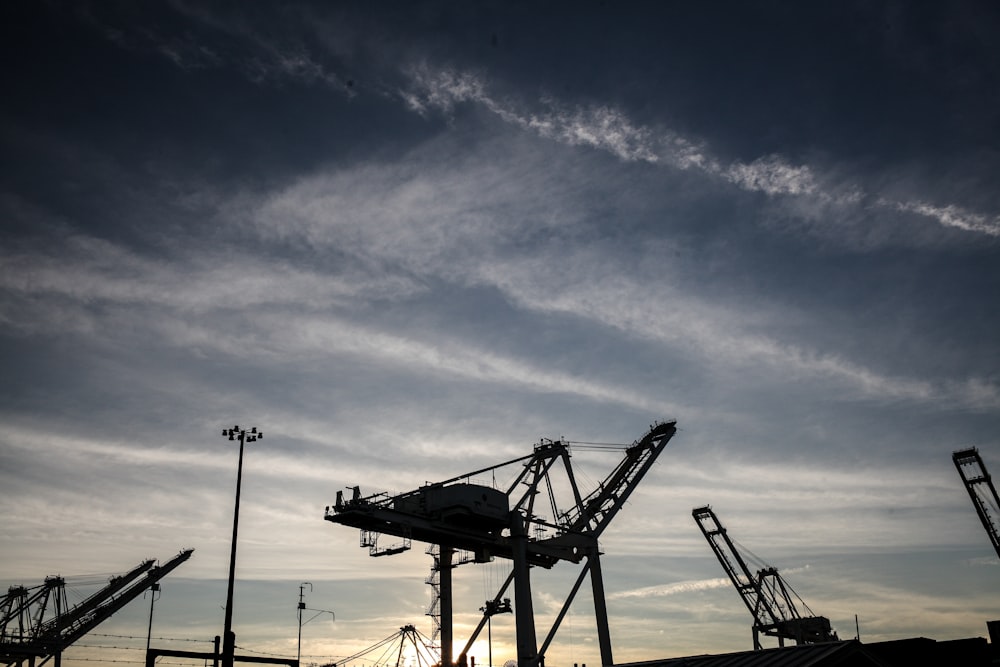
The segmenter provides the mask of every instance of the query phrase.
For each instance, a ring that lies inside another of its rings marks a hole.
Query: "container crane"
[[[953,461],[961,477],[981,521],[999,558],[1000,556],[1000,532],[990,510],[995,514],[1000,512],[1000,500],[996,489],[979,453],[976,447],[953,452]]]
[[[783,648],[785,639],[793,640],[798,644],[834,641],[838,639],[827,618],[813,615],[811,611],[785,582],[775,567],[765,567],[753,574],[711,508],[706,506],[692,509],[692,515],[746,606],[753,616],[754,622],[752,627],[754,650],[761,650],[760,635],[776,637]],[[802,617],[792,596],[798,600],[809,615]]]
[[[78,640],[189,558],[194,549],[186,549],[164,564],[156,566],[154,560],[146,560],[124,575],[112,577],[106,586],[72,608],[67,608],[64,578],[59,576],[47,577],[44,584],[33,590],[21,586],[11,587],[0,603],[0,663],[10,666],[27,663],[33,667],[42,665],[54,658],[55,666],[59,667],[63,650]]]
[[[581,492],[572,468],[569,441],[544,439],[535,446],[531,454],[394,496],[382,493],[363,497],[358,487],[351,487],[351,498],[338,491],[335,505],[326,508],[325,520],[361,529],[361,543],[374,557],[408,550],[413,539],[439,546],[437,562],[442,667],[452,667],[452,555],[459,550],[471,553],[473,562],[488,562],[495,557],[510,559],[514,567],[487,610],[502,604],[505,591],[513,582],[518,667],[533,667],[542,663],[546,651],[586,576],[590,575],[602,665],[613,665],[598,540],[677,430],[675,420],[653,424],[643,437],[624,447],[624,457],[605,479],[586,496]],[[529,571],[531,567],[549,568],[561,561],[585,563],[551,629],[539,648],[534,623]],[[516,464],[522,467],[505,490],[468,482],[476,476]],[[463,665],[468,651],[489,620],[487,611],[458,658]],[[401,540],[390,546],[378,546],[378,535],[384,533]],[[558,508],[557,495],[564,500],[564,511]],[[548,500],[548,507],[537,501],[540,497]],[[559,465],[566,475],[556,477]]]

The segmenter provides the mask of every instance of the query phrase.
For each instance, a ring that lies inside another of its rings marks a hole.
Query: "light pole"
[[[297,607],[298,615],[298,639],[297,660],[301,663],[301,645],[302,623],[302,613],[306,608],[304,600],[304,588],[307,584],[312,592],[314,586],[309,582],[304,582],[300,586],[300,591],[299,602]]]
[[[301,663],[301,644],[302,626],[310,622],[322,614],[330,614],[335,622],[335,616],[334,612],[328,610],[310,609],[306,607],[304,599],[304,587],[309,586],[311,592],[314,588],[310,582],[304,582],[299,586],[300,590],[298,608],[298,643],[297,660]],[[304,622],[302,621],[303,611],[313,611],[317,613]]]
[[[150,650],[151,634],[151,630],[152,626],[154,605],[157,595],[160,590],[160,583],[153,583],[149,590],[151,594],[150,601],[149,624],[148,629],[146,650],[148,655]]]
[[[258,432],[256,427],[252,427],[249,432],[237,425],[230,429],[223,429],[223,436],[233,441],[238,439],[240,443],[232,536],[227,598],[225,613],[223,648],[223,667],[233,667],[235,648],[235,635],[232,631],[232,617],[236,554],[243,456],[245,442],[253,442],[263,437],[262,432]]]

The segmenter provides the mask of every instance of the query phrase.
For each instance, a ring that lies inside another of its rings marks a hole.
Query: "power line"
[[[145,641],[148,638],[145,636],[137,636],[110,634],[94,633],[89,633],[89,636],[122,639],[136,639]],[[160,641],[172,641],[198,643],[213,643],[214,640],[201,640],[181,638],[153,637],[152,639]]]

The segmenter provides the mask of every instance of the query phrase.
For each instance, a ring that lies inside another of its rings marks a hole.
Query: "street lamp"
[[[334,612],[327,610],[311,609],[307,608],[304,599],[304,587],[309,586],[311,592],[314,588],[310,582],[304,582],[299,586],[300,592],[298,606],[298,643],[297,660],[301,663],[301,644],[302,626],[310,622],[322,614],[330,614],[335,622],[335,616]],[[312,611],[318,612],[303,623],[303,611]]]
[[[312,583],[308,582],[304,582],[300,587],[300,591],[299,602],[297,607],[298,619],[298,639],[297,660],[301,663],[301,645],[302,623],[302,613],[306,608],[304,597],[304,588],[307,584],[312,592],[313,588]]]
[[[235,648],[235,635],[232,631],[232,619],[234,584],[241,483],[244,446],[245,442],[253,442],[263,437],[263,433],[253,427],[248,431],[236,425],[231,429],[223,429],[223,436],[233,441],[238,439],[240,443],[232,536],[227,598],[225,612],[223,657],[223,667],[233,667]]]
[[[153,617],[154,604],[157,597],[157,594],[160,590],[160,584],[155,582],[151,586],[149,590],[151,594],[150,601],[149,624],[148,629],[146,650],[148,655],[150,650],[151,632]]]

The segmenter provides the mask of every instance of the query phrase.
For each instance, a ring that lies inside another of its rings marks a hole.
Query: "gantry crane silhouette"
[[[350,499],[339,491],[334,506],[326,509],[325,520],[361,529],[361,543],[374,557],[406,551],[413,540],[437,545],[441,656],[441,667],[453,666],[452,585],[453,556],[458,550],[472,553],[471,561],[485,563],[496,557],[512,560],[512,570],[492,601],[485,606],[483,618],[460,654],[458,664],[466,664],[468,650],[489,620],[490,611],[505,606],[504,593],[513,582],[518,667],[532,667],[543,664],[545,653],[586,576],[590,576],[602,665],[613,664],[598,539],[676,432],[675,420],[653,424],[645,435],[624,448],[624,457],[597,487],[583,496],[571,465],[570,441],[542,439],[528,455],[394,496],[382,492],[364,497],[356,486]],[[538,646],[532,604],[530,569],[534,567],[550,568],[562,560],[584,565],[544,641]],[[505,490],[468,482],[472,478],[515,464],[523,466]],[[378,545],[378,534],[389,534],[401,540],[388,547]],[[582,448],[624,447],[599,443],[574,443]],[[555,475],[560,462],[566,477]],[[548,500],[548,507],[536,500],[541,496]],[[560,511],[557,499],[564,501]]]
[[[437,659],[435,647],[431,638],[424,636],[412,625],[405,625],[392,635],[361,651],[350,656],[342,658],[335,662],[325,663],[320,667],[350,666],[360,659],[365,659],[371,661],[376,665],[399,667],[404,667],[407,663],[419,667],[436,667]],[[378,655],[372,659],[363,657],[374,654],[378,650]]]
[[[976,447],[953,452],[953,461],[961,477],[981,521],[999,558],[1000,556],[1000,533],[991,512],[995,514],[1000,512],[1000,502],[996,489],[979,453]]]
[[[65,578],[60,576],[48,576],[42,585],[30,589],[22,586],[12,586],[0,600],[0,661],[7,666],[27,664],[31,667],[42,666],[52,658],[56,667],[60,667],[62,651],[78,640],[157,582],[190,557],[193,548],[182,551],[167,562],[158,566],[153,559],[145,560],[126,574],[111,578],[106,586],[73,607],[68,607],[65,590]]]
[[[776,568],[767,566],[752,574],[741,552],[737,549],[711,508],[706,506],[692,509],[692,515],[754,619],[752,627],[754,650],[761,650],[760,635],[776,637],[783,648],[785,639],[794,640],[797,644],[814,643],[839,640],[827,618],[813,615],[806,605],[782,578]],[[793,596],[810,615],[801,616]]]

